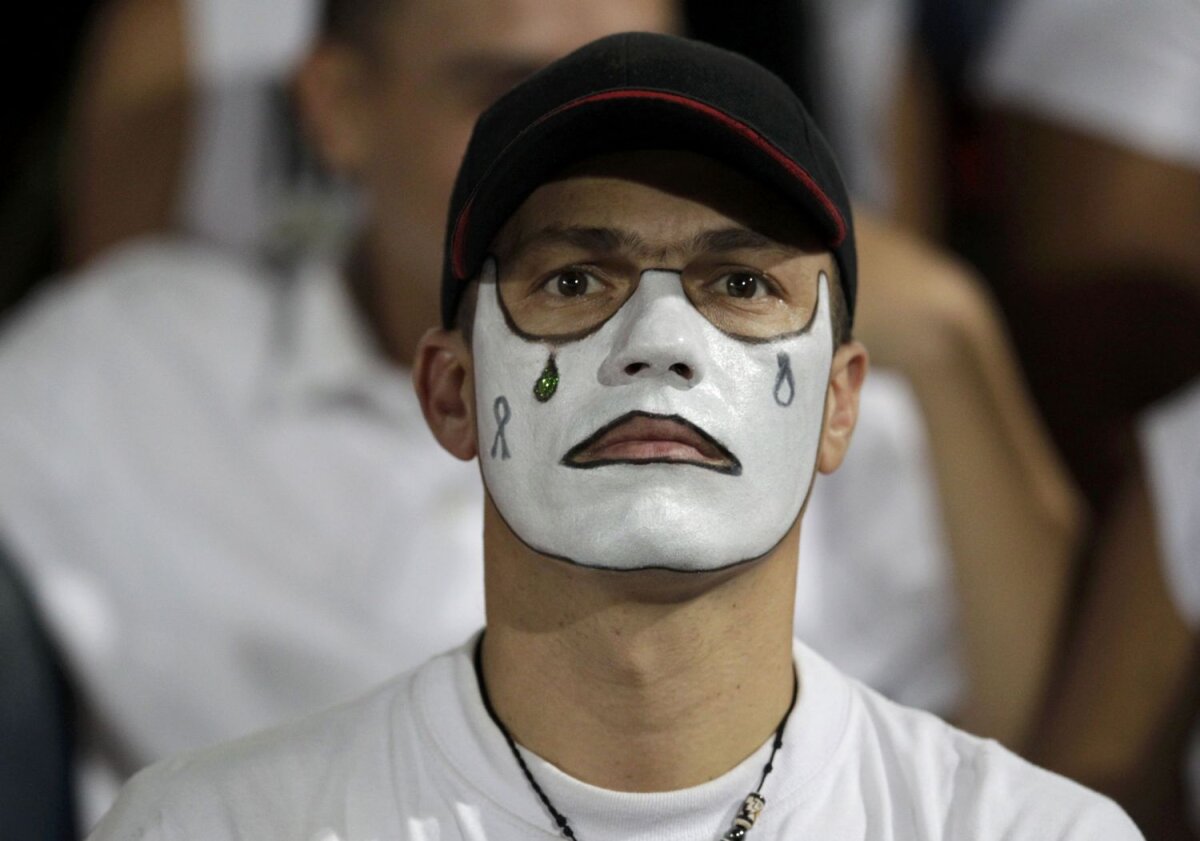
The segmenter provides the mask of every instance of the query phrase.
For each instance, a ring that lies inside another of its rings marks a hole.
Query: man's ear
[[[372,129],[371,110],[366,94],[367,70],[362,57],[348,45],[325,42],[317,45],[300,67],[294,79],[294,94],[301,122],[307,135],[318,150],[322,160],[327,167],[342,176],[353,178],[361,171],[367,156]]]
[[[415,387],[424,416],[432,432],[444,449],[461,460],[471,460],[478,453],[471,354],[460,331],[433,328],[423,336],[417,347],[413,374]]]
[[[868,369],[868,354],[865,347],[858,341],[850,341],[839,346],[834,353],[825,405],[825,414],[817,465],[821,473],[831,473],[839,467],[847,451],[858,416],[860,390]]]

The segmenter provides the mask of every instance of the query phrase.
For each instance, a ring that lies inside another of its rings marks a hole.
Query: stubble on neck
[[[703,574],[660,571],[619,572],[588,569],[536,554],[511,533],[489,500],[485,516],[485,577],[488,623],[483,652],[483,672],[496,713],[520,744],[581,781],[619,791],[668,791],[697,785],[724,774],[755,751],[771,736],[788,707],[793,688],[792,631],[799,520],[768,556],[730,569]]]

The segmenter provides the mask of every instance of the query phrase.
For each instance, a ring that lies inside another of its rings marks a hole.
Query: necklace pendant
[[[733,820],[733,824],[722,837],[722,841],[742,841],[758,819],[765,805],[765,800],[759,793],[751,793],[745,799],[738,814]]]

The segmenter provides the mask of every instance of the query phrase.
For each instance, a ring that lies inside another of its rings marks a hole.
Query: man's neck
[[[483,645],[483,672],[496,713],[520,744],[578,779],[605,788],[624,791],[668,791],[700,784],[730,770],[769,739],[787,710],[793,690],[792,630],[798,524],[768,557],[721,573],[609,572],[585,569],[534,554],[508,531],[489,501],[485,529],[488,626]]]

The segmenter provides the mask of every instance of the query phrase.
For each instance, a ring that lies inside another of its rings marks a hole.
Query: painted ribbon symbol
[[[778,371],[774,389],[774,397],[777,404],[783,407],[791,406],[795,395],[795,385],[790,363],[790,357],[785,353],[781,352],[777,355]],[[786,388],[786,398],[782,396]]]
[[[511,417],[511,409],[505,396],[501,395],[496,398],[493,405],[493,412],[497,425],[496,434],[490,452],[492,459],[496,458],[498,447],[500,451],[500,458],[505,461],[511,457],[504,432],[505,428]]]

